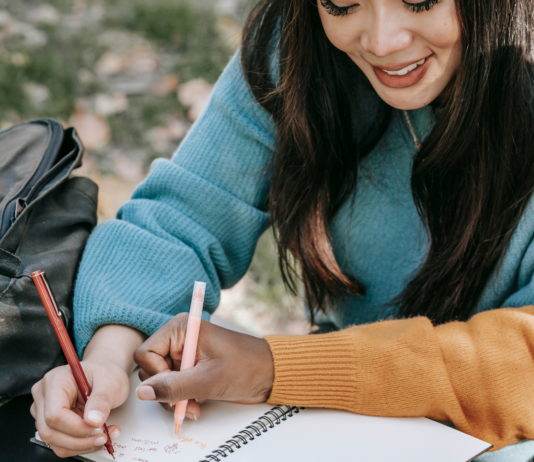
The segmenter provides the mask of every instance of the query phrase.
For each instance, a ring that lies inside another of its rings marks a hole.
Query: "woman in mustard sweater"
[[[34,387],[32,412],[41,436],[61,456],[90,452],[105,441],[100,428],[110,410],[126,400],[133,355],[142,369],[138,397],[166,402],[208,398],[337,408],[377,416],[425,416],[454,424],[459,429],[493,444],[498,451],[479,460],[527,462],[534,454],[534,442],[517,443],[534,437],[534,283],[534,202],[534,95],[532,55],[534,0],[262,0],[251,15],[241,49],[224,72],[207,107],[171,160],[156,160],[150,174],[114,220],[99,226],[89,241],[80,268],[74,299],[76,343],[94,393],[84,408],[77,400],[76,388],[68,367],[55,369]],[[172,372],[181,353],[186,316],[176,314],[187,311],[194,279],[208,281],[205,318],[218,306],[220,289],[232,286],[245,274],[258,238],[270,223],[275,227],[281,266],[288,286],[294,289],[295,261],[302,277],[307,307],[321,334],[257,339],[203,323],[196,367],[184,373]],[[191,400],[187,415],[197,418],[201,409]],[[121,429],[111,427],[112,439]]]

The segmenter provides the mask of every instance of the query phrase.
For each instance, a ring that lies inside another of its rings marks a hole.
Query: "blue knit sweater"
[[[208,282],[205,304],[206,319],[218,306],[221,289],[233,286],[245,273],[251,261],[257,241],[268,226],[267,199],[269,188],[267,169],[274,146],[275,128],[270,115],[258,105],[245,82],[237,53],[218,82],[208,105],[171,160],[156,160],[147,179],[136,189],[130,201],[121,208],[116,219],[100,225],[89,239],[81,264],[75,290],[74,306],[75,316],[74,328],[78,352],[80,357],[96,329],[107,324],[121,324],[133,327],[150,335],[178,313],[188,310],[194,280]],[[341,267],[364,284],[368,292],[362,297],[348,297],[337,305],[330,315],[330,321],[338,328],[381,320],[396,315],[396,308],[388,304],[405,286],[424,259],[427,246],[427,235],[416,210],[410,190],[411,166],[416,147],[401,112],[394,109],[390,124],[382,139],[361,165],[358,186],[354,199],[347,201],[335,218],[331,229],[335,255]],[[531,243],[534,235],[534,206],[531,201],[517,228],[499,271],[491,277],[475,310],[481,311],[499,307],[518,307],[534,303],[534,247]],[[429,106],[409,113],[417,137],[422,140],[433,125],[433,111]],[[510,453],[510,448],[482,457],[488,461],[523,460]],[[534,452],[530,443],[515,445],[515,450]]]
[[[89,239],[79,270],[74,299],[76,344],[80,356],[97,328],[107,324],[125,324],[151,335],[177,313],[188,310],[194,280],[208,281],[205,305],[207,318],[218,306],[221,288],[231,287],[244,275],[250,263],[258,238],[268,228],[267,198],[269,187],[267,170],[274,144],[275,130],[271,117],[255,100],[244,79],[237,53],[222,75],[207,106],[171,160],[156,159],[147,178],[135,191],[130,201],[121,208],[116,219],[101,224]],[[364,297],[348,297],[334,309],[329,318],[339,329],[352,324],[375,322],[396,315],[396,308],[388,304],[405,286],[424,259],[427,246],[427,237],[413,201],[409,185],[412,159],[417,149],[402,113],[394,110],[390,125],[382,139],[361,166],[358,187],[354,200],[347,201],[335,218],[331,229],[335,255],[342,269],[356,276],[368,290]],[[521,220],[499,271],[490,280],[476,309],[480,311],[506,306],[516,307],[534,303],[534,286],[531,282],[534,269],[534,246],[530,246],[534,233],[534,207],[531,203]],[[418,139],[422,139],[433,125],[433,111],[430,107],[408,112]]]

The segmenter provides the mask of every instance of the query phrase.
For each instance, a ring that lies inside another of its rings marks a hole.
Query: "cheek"
[[[440,13],[431,24],[426,24],[426,27],[420,32],[421,34],[429,44],[435,48],[447,51],[451,53],[459,46],[461,37],[461,31],[456,16],[455,8],[452,6],[444,11],[440,11]]]
[[[350,18],[337,18],[330,15],[321,8],[319,10],[321,22],[322,22],[323,28],[328,39],[335,47],[344,52],[349,52],[353,49],[356,38],[356,29],[349,19]]]

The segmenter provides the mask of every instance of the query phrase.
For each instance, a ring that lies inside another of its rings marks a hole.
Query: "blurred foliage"
[[[6,39],[0,55],[0,120],[16,117],[21,119],[25,119],[38,116],[38,112],[24,90],[25,84],[36,82],[47,87],[50,93],[46,106],[47,116],[67,120],[74,109],[75,103],[78,98],[98,92],[99,88],[97,82],[85,83],[78,78],[78,70],[93,67],[103,50],[91,36],[83,34],[64,34],[58,27],[47,26],[42,28],[47,38],[47,45],[39,48],[27,46],[21,38],[16,36]]]
[[[201,77],[211,83],[215,82],[227,63],[233,51],[221,38],[217,25],[217,17],[213,9],[184,0],[134,0],[126,2],[122,0],[111,0],[117,7],[110,9],[110,14],[106,16],[106,22],[109,27],[117,27],[134,31],[157,43],[160,48],[167,52],[180,55],[180,58],[174,69],[184,81],[194,78]]]
[[[150,51],[158,56],[160,63],[159,74],[176,74],[180,83],[200,77],[211,83],[215,82],[234,51],[220,30],[220,21],[214,8],[214,0],[45,0],[0,0],[0,12],[7,11],[14,21],[20,21],[32,27],[43,40],[41,44],[29,45],[22,35],[0,36],[0,124],[17,123],[27,119],[39,117],[53,117],[67,123],[82,98],[91,103],[99,93],[109,94],[114,92],[108,85],[113,78],[100,78],[96,70],[97,61],[107,52],[124,53],[111,40],[101,40],[102,36],[116,31],[133,39],[148,41]],[[101,175],[115,175],[112,152],[116,150],[141,163],[145,171],[154,158],[172,154],[154,150],[146,135],[151,129],[164,125],[170,117],[182,121],[188,126],[186,111],[174,91],[164,96],[149,92],[128,93],[128,109],[105,116],[111,135],[111,141],[105,146],[90,153]],[[277,255],[271,231],[267,231],[260,239],[247,278],[247,306],[263,314],[268,311],[278,320],[290,319],[299,303],[284,287],[278,266]],[[28,12],[45,4],[53,6],[61,17],[57,23],[29,23]],[[27,84],[41,85],[49,93],[43,104],[39,105],[28,96]],[[240,0],[234,19],[238,26],[244,24],[246,14],[258,0]],[[103,9],[103,15],[90,17],[84,13],[92,6]]]
[[[266,305],[270,307],[275,307],[282,312],[289,312],[295,307],[296,301],[284,285],[279,267],[277,255],[277,251],[273,235],[271,228],[259,239],[256,249],[249,271],[249,276],[252,282],[249,290],[252,296]],[[296,285],[300,288],[300,284]]]

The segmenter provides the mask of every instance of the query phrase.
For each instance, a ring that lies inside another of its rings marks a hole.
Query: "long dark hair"
[[[533,0],[456,0],[456,7],[462,34],[462,59],[454,83],[434,126],[414,160],[411,181],[414,200],[429,235],[429,246],[426,260],[396,300],[400,317],[427,316],[436,324],[469,318],[493,272],[497,269],[515,228],[534,190],[534,98],[531,32],[534,22]],[[299,265],[307,301],[312,311],[325,310],[337,299],[347,293],[362,295],[366,289],[356,278],[343,272],[337,264],[332,249],[329,226],[341,206],[356,189],[358,164],[372,149],[388,125],[390,110],[380,102],[375,124],[362,136],[354,136],[354,118],[362,113],[356,91],[369,85],[362,73],[349,58],[330,43],[323,30],[314,0],[263,0],[252,12],[244,32],[242,64],[247,80],[256,99],[273,117],[277,130],[277,143],[273,156],[269,211],[275,229],[281,269],[286,283],[294,291],[295,260]],[[273,59],[279,65],[273,70]]]

